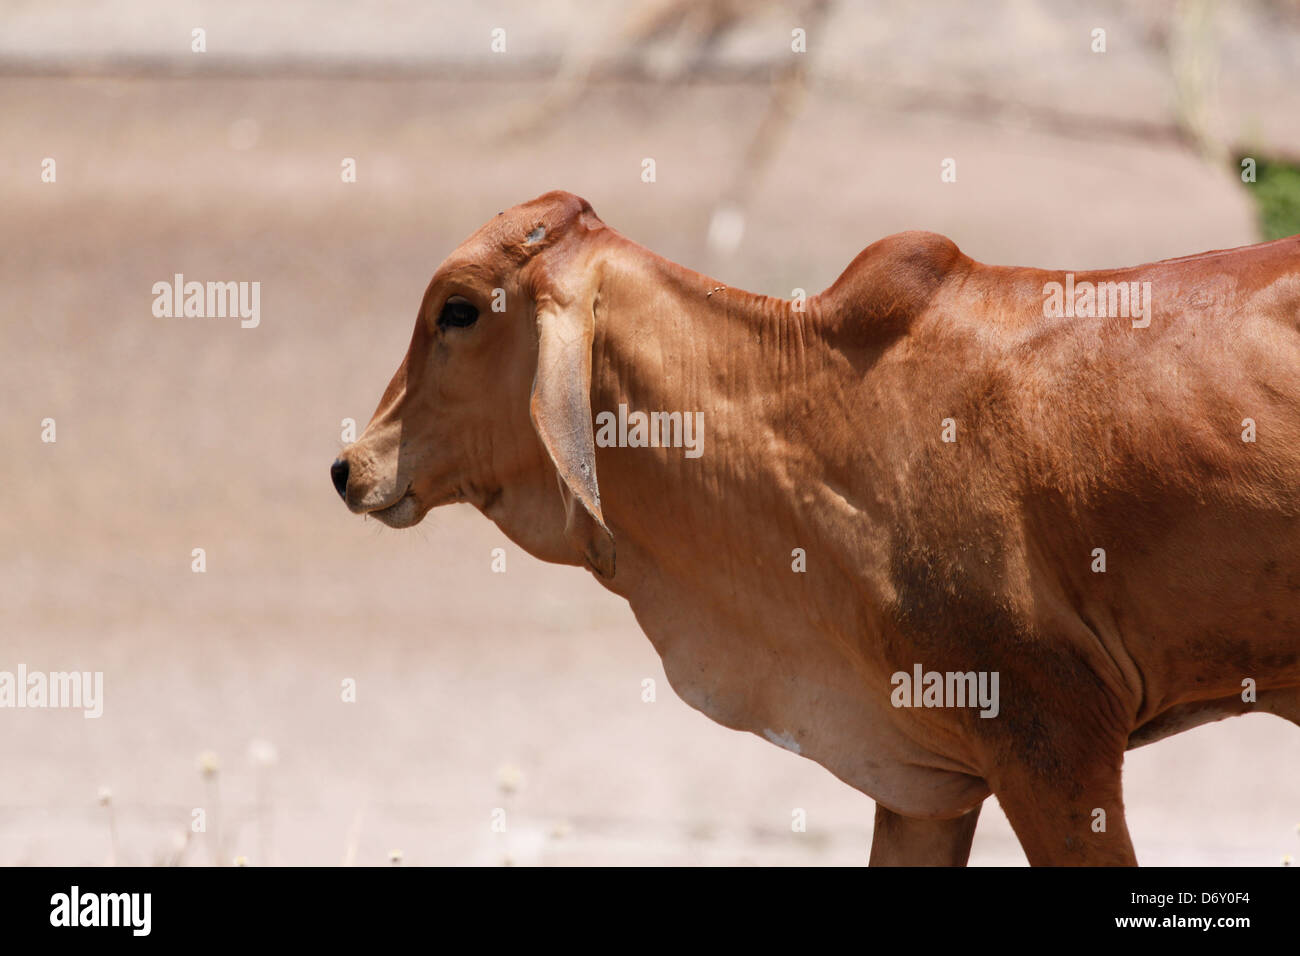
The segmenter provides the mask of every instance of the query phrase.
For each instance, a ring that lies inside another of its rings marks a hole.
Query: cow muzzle
[[[372,516],[391,527],[402,528],[418,523],[424,512],[413,492],[409,481],[399,483],[391,478],[376,480],[375,470],[369,458],[363,455],[356,463],[346,451],[331,464],[330,473],[332,485],[350,511],[357,514]]]

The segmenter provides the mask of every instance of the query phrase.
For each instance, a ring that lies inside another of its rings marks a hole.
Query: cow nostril
[[[333,484],[339,495],[346,501],[346,494],[350,468],[348,461],[340,458],[334,461],[331,467],[330,472]]]

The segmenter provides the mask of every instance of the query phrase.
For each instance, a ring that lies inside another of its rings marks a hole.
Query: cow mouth
[[[427,504],[423,503],[409,486],[405,493],[392,504],[366,513],[368,517],[372,517],[389,527],[395,529],[403,529],[411,527],[419,523],[427,513],[437,507],[466,500],[462,491],[458,488],[451,490]]]
[[[398,500],[391,505],[367,513],[367,517],[372,517],[389,527],[395,529],[402,529],[412,527],[420,522],[427,510],[420,507],[419,502],[412,491],[408,489]]]

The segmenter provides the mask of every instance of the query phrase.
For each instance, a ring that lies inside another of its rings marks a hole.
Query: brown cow
[[[906,233],[871,244],[827,291],[802,303],[744,293],[665,260],[606,227],[582,198],[556,191],[495,217],[456,250],[436,272],[423,298],[409,350],[362,437],[332,467],[333,481],[350,509],[401,529],[442,503],[470,501],[526,551],[546,561],[586,566],[630,604],[682,699],[728,727],[751,731],[819,763],[878,802],[871,863],[965,863],[982,801],[996,793],[1032,864],[1134,864],[1120,790],[1124,751],[1208,721],[1253,710],[1300,718],[1300,237],[1131,268],[1075,274],[980,265],[938,234]]]

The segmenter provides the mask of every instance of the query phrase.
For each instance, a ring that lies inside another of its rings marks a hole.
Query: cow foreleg
[[[1125,822],[1120,775],[1122,749],[1113,758],[1087,769],[1078,768],[1075,773],[1049,778],[1037,773],[1013,768],[999,772],[990,783],[1031,865],[1076,866],[1136,866],[1137,862]]]
[[[981,804],[960,816],[945,820],[927,820],[904,817],[877,803],[869,866],[965,866],[968,860]]]

